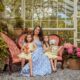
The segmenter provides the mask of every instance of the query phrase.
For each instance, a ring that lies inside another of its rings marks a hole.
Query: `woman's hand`
[[[50,51],[50,47],[45,47],[47,46],[43,45],[44,50],[46,51]]]

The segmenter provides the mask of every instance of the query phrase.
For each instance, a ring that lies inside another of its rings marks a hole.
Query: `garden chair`
[[[13,40],[8,36],[4,33],[1,32],[1,35],[3,39],[6,43],[8,47],[9,55],[9,60],[6,60],[9,62],[5,62],[9,65],[9,70],[11,73],[12,68],[12,64],[21,62],[21,60],[17,55],[21,54],[20,53],[20,49],[19,48]]]
[[[8,47],[9,55],[9,60],[5,60],[8,62],[5,62],[9,65],[9,69],[10,73],[12,69],[12,64],[14,64],[21,63],[21,59],[17,56],[21,53],[21,47],[23,42],[26,35],[26,33],[25,33],[20,36],[19,37],[18,41],[18,45],[7,35],[6,34],[1,32],[1,35],[3,39],[6,43]]]
[[[51,34],[50,36],[50,40],[54,40],[58,42],[55,43],[59,46],[61,45],[62,38],[59,38],[61,37],[55,34]],[[63,65],[62,61],[63,63],[62,59],[63,47],[62,45],[61,48],[59,52],[58,53],[58,57],[57,58],[58,62],[61,62],[62,64]],[[62,66],[61,65],[61,67],[62,67]]]

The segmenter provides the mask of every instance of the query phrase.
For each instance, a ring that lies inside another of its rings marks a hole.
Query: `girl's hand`
[[[27,51],[28,55],[31,51],[29,50]]]

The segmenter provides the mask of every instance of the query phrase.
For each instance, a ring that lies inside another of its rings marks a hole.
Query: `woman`
[[[51,73],[51,67],[50,62],[48,58],[48,57],[45,56],[44,53],[42,46],[43,37],[43,33],[41,28],[42,27],[38,26],[34,28],[36,29],[33,30],[33,35],[34,41],[33,42],[37,45],[37,49],[33,52],[32,56],[33,68],[33,76],[41,75],[43,75],[41,76],[46,75]],[[23,68],[21,72],[22,75],[27,76],[29,75],[29,64],[26,64]]]

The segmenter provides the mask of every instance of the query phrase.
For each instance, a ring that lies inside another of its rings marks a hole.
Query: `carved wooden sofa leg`
[[[12,58],[10,54],[9,57],[9,66],[8,64],[9,68],[9,74],[13,73],[12,72]]]
[[[62,60],[61,69],[64,69],[63,64],[64,64],[64,60]]]
[[[7,69],[8,65],[9,64],[5,64],[3,70],[4,73]]]

